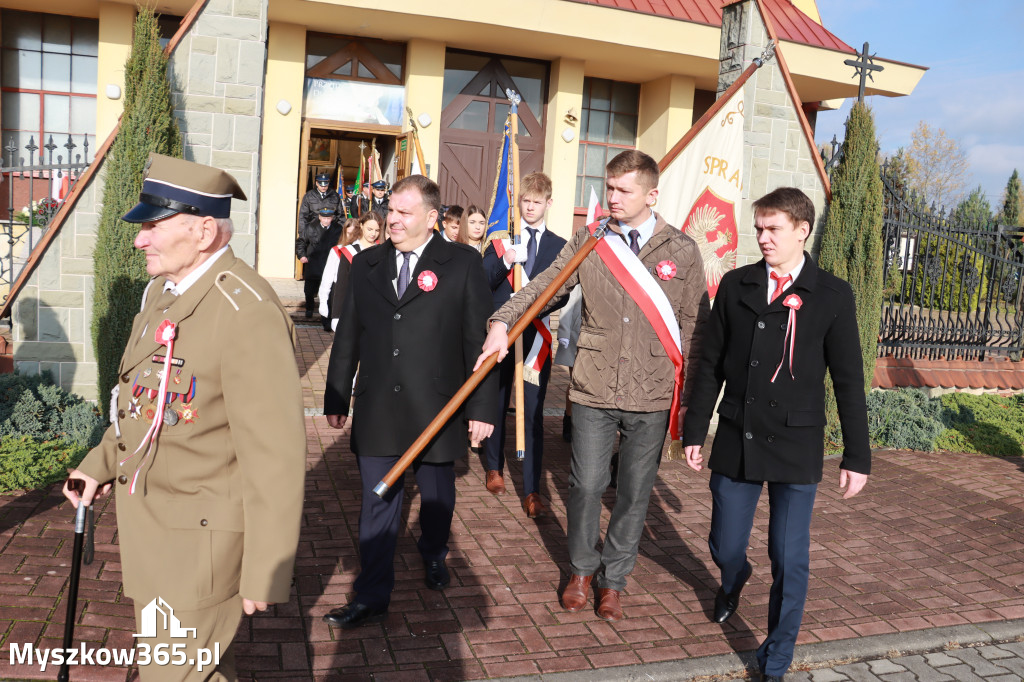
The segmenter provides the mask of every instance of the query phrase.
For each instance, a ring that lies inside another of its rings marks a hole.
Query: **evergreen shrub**
[[[0,437],[26,437],[38,441],[64,440],[74,445],[88,449],[99,443],[106,425],[104,420],[98,413],[94,405],[54,384],[49,374],[31,375],[12,373],[0,375]]]
[[[24,489],[36,489],[44,487],[66,478],[68,469],[77,467],[89,449],[73,442],[62,439],[46,441],[39,441],[27,436],[5,436],[0,439],[0,492]]]
[[[936,441],[946,428],[942,418],[943,408],[940,399],[929,397],[923,390],[914,388],[903,388],[890,391],[873,391],[866,395],[870,441],[876,446],[927,451],[936,450]]]
[[[942,396],[943,418],[948,428],[937,441],[937,448],[944,450],[977,453],[1001,456],[1024,456],[1024,396],[1020,395],[1009,397],[985,394],[950,393]]]

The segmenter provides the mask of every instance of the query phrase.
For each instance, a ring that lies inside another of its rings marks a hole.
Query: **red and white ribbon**
[[[594,249],[615,278],[639,307],[653,328],[675,368],[674,387],[671,404],[669,430],[673,440],[679,440],[679,415],[680,397],[683,381],[684,360],[682,353],[679,325],[670,302],[659,282],[622,240],[616,237],[600,239]],[[595,222],[587,226],[592,235],[601,223]]]
[[[341,249],[341,255],[344,255],[347,261],[351,264],[354,256],[359,250],[355,244],[349,244]]]
[[[789,310],[785,337],[783,347],[783,354],[779,364],[772,377],[771,381],[773,384],[779,372],[785,363],[787,352],[787,345],[788,343],[789,365],[789,371],[791,379],[795,379],[793,372],[793,358],[795,346],[796,326],[796,312],[802,305],[802,301],[797,294],[790,294],[784,298],[783,303]]]
[[[155,334],[156,341],[161,345],[167,346],[167,350],[160,382],[157,405],[152,424],[139,445],[133,453],[120,462],[121,466],[148,445],[144,456],[137,466],[129,490],[129,494],[134,494],[139,473],[151,454],[163,423],[163,416],[166,404],[168,382],[171,374],[172,366],[174,340],[176,336],[176,325],[166,318],[158,327]]]

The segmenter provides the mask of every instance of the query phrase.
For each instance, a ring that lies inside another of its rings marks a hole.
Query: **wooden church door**
[[[505,89],[517,90],[523,97],[518,110],[519,175],[542,170],[544,147],[543,117],[546,98],[547,65],[523,62],[499,57],[448,53],[445,80],[445,105],[442,112],[438,179],[443,203],[465,206],[476,204],[487,210],[492,197],[504,125],[510,108]],[[520,67],[521,75],[510,75],[507,64]]]

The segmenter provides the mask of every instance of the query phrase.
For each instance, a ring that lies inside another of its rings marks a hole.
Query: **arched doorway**
[[[544,110],[547,94],[548,67],[546,63],[453,51],[449,51],[446,56],[438,179],[444,203],[466,206],[473,204],[488,207],[491,200],[504,124],[510,108],[505,89],[512,89],[520,93],[523,100],[519,107],[519,175],[542,169],[544,149]]]

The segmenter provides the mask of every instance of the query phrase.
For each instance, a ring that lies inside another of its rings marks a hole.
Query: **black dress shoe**
[[[360,603],[353,602],[329,612],[323,617],[324,621],[343,629],[353,629],[367,623],[382,621],[387,616],[387,607],[377,608],[372,608]]]
[[[425,565],[425,583],[428,588],[440,591],[449,585],[451,580],[449,572],[444,561],[427,561]]]
[[[747,562],[745,573],[740,582],[740,586],[732,593],[726,593],[721,587],[716,595],[712,620],[717,623],[724,623],[734,614],[738,607],[739,598],[743,587],[752,573],[752,566]]]

